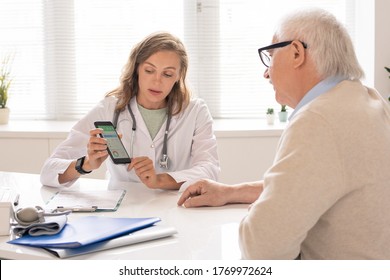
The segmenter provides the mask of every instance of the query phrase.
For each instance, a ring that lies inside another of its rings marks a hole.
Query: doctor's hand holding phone
[[[100,138],[104,138],[106,140],[106,144],[102,147],[96,142],[101,140],[96,138],[97,135],[95,135],[96,131],[92,130],[91,132],[92,136],[91,139],[91,143],[94,143],[94,150],[92,148],[92,153],[91,157],[94,158],[93,154],[95,151],[96,160],[100,161],[99,166],[107,157],[98,157],[99,153],[102,155],[102,149],[106,147],[106,149],[112,160],[114,164],[125,164],[132,163],[127,167],[128,171],[134,170],[134,171],[142,182],[146,185],[150,187],[157,185],[158,177],[155,170],[153,162],[151,159],[145,156],[138,157],[131,159],[126,150],[112,122],[110,121],[96,121],[94,123],[95,127],[103,131],[99,132]]]
[[[112,160],[116,164],[126,164],[132,162],[118,134],[115,129],[114,125],[109,121],[95,121],[94,124],[96,128],[102,129],[102,132],[100,134],[101,137],[107,140],[107,150]]]

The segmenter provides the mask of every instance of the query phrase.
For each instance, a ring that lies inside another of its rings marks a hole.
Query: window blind
[[[188,80],[194,94],[204,99],[208,105],[214,118],[263,118],[267,107],[273,107],[278,111],[279,105],[275,101],[272,86],[263,77],[264,68],[259,60],[257,49],[270,43],[274,29],[281,16],[293,9],[304,7],[322,7],[332,12],[345,24],[354,38],[354,0],[323,0],[297,1],[281,0],[266,1],[250,0],[139,0],[3,0],[0,16],[2,23],[0,27],[0,58],[10,53],[13,58],[11,70],[13,78],[8,105],[11,109],[11,119],[70,120],[78,119],[94,106],[109,91],[118,86],[122,68],[127,60],[133,45],[152,32],[164,30],[173,33],[182,39],[188,51],[190,62]]]

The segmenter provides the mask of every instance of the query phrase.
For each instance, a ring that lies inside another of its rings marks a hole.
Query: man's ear
[[[305,49],[303,45],[300,41],[294,40],[291,44],[294,57],[294,67],[297,68],[301,66],[302,66],[306,59],[306,54]]]

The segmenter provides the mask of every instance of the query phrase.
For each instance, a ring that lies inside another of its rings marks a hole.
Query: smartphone
[[[115,164],[123,164],[130,163],[131,160],[122,142],[113,125],[111,121],[96,121],[94,123],[95,127],[103,130],[103,132],[99,135],[107,140],[107,149],[110,156],[112,160]]]

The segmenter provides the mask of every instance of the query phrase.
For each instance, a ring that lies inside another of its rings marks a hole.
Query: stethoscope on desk
[[[167,169],[169,168],[168,161],[169,159],[167,153],[167,148],[168,134],[171,118],[172,118],[170,113],[168,113],[167,121],[165,130],[163,143],[162,156],[159,162],[160,167],[163,168]],[[130,157],[132,158],[133,156],[134,140],[136,128],[136,120],[131,108],[130,103],[127,106],[127,107],[132,119],[132,127],[131,144],[131,148]],[[114,126],[116,129],[117,125],[120,112],[116,110],[115,111],[113,121]]]

